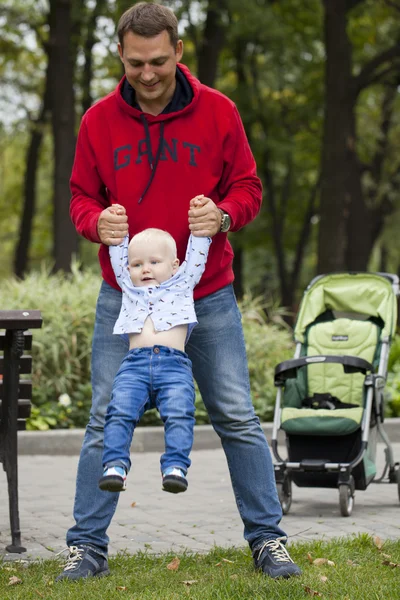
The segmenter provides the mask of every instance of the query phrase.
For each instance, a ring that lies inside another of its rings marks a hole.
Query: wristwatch
[[[221,213],[221,221],[220,232],[228,232],[231,226],[231,219],[228,213],[225,212],[220,209],[219,209]]]

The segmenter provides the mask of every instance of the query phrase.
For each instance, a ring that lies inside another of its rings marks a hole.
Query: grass
[[[62,565],[58,560],[45,561],[33,563],[3,562],[0,566],[0,600],[40,600],[74,599],[95,600],[176,600],[181,599],[204,600],[294,600],[320,597],[331,600],[400,600],[400,541],[386,541],[380,549],[380,541],[365,534],[356,537],[332,540],[328,542],[298,543],[291,545],[290,551],[293,558],[303,569],[303,575],[299,578],[274,581],[254,572],[249,550],[216,548],[207,554],[184,554],[179,556],[180,563],[175,571],[166,567],[176,558],[173,554],[152,555],[147,553],[139,553],[133,556],[122,554],[110,559],[111,577],[75,582],[54,582]],[[335,564],[320,564],[312,562],[318,558],[326,559]],[[18,578],[20,582],[10,586],[10,578]]]

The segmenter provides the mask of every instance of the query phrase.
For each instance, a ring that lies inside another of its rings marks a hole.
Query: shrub
[[[84,427],[88,419],[91,401],[90,366],[91,344],[95,313],[95,305],[101,281],[100,276],[88,271],[81,271],[78,265],[74,264],[70,275],[60,274],[51,275],[45,269],[30,274],[22,281],[11,278],[2,281],[0,292],[0,306],[4,309],[38,309],[42,311],[43,323],[42,329],[33,331],[33,402],[32,415],[28,422],[28,429],[39,429]],[[293,346],[291,333],[280,318],[276,308],[266,310],[260,299],[245,298],[240,304],[248,359],[252,394],[256,412],[262,422],[272,420],[275,397],[273,375],[275,365],[293,355]],[[390,353],[388,381],[386,389],[387,406],[386,410],[387,416],[400,416],[400,336],[396,336]],[[196,388],[196,423],[208,423],[209,419],[199,393]],[[150,411],[142,418],[141,425],[162,424],[156,411]]]
[[[291,331],[284,326],[284,322],[277,318],[273,322],[274,314],[268,311],[269,319],[267,323],[266,312],[266,307],[259,298],[254,300],[246,296],[240,306],[243,318],[243,325],[253,401],[256,412],[261,421],[272,421],[276,394],[276,389],[274,385],[274,369],[278,363],[293,356],[294,348]]]
[[[79,426],[84,427],[87,421],[90,404],[90,365],[91,341],[95,311],[95,305],[101,281],[99,276],[88,271],[82,272],[75,263],[69,276],[59,273],[51,275],[44,269],[39,272],[33,272],[21,281],[11,278],[2,281],[0,292],[0,306],[4,309],[38,309],[42,311],[43,323],[41,330],[33,330],[33,371],[32,376],[34,409],[27,427],[32,429],[65,428]],[[71,402],[58,402],[63,393],[67,395]]]
[[[386,402],[385,411],[386,416],[391,417],[400,417],[400,337],[398,334],[394,339],[391,347],[388,364],[389,371],[388,372],[387,383],[385,389],[385,398]]]
[[[22,281],[11,278],[2,281],[0,292],[0,305],[4,309],[38,309],[42,311],[43,323],[42,329],[33,331],[33,409],[28,425],[28,429],[38,429],[84,427],[87,423],[91,401],[90,366],[91,342],[94,322],[96,301],[101,281],[100,276],[88,271],[81,271],[78,265],[74,264],[70,275],[60,274],[51,275],[45,269],[30,274]],[[282,326],[267,323],[264,308],[259,300],[245,299],[241,306],[253,397],[257,413],[261,420],[271,420],[275,396],[273,381],[273,369],[277,363],[293,354],[290,332]],[[197,389],[196,396],[196,423],[208,423],[208,416]],[[144,415],[140,425],[161,424],[155,410]]]
[[[393,417],[400,417],[400,363],[395,363],[393,366],[393,371],[388,373],[388,377],[387,384],[385,390],[386,408],[385,412],[386,416]]]

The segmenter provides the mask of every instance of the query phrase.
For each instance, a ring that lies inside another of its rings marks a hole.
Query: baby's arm
[[[197,237],[190,234],[185,259],[185,270],[191,277],[194,288],[200,280],[205,268],[206,263],[211,242],[212,241],[210,237]],[[205,195],[199,195],[191,199],[190,203],[190,207],[199,207],[203,206]]]
[[[129,237],[130,236],[126,235],[122,243],[117,246],[109,246],[109,253],[112,267],[116,277],[118,283],[122,288],[121,281],[124,271],[126,271],[128,264],[128,251]]]

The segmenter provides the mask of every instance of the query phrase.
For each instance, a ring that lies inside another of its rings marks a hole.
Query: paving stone
[[[161,491],[158,452],[145,452],[132,456],[134,466],[128,478],[128,489],[121,497],[112,523],[108,531],[110,539],[110,556],[122,552],[134,553],[140,550],[157,554],[161,552],[206,552],[217,546],[247,547],[243,537],[243,525],[238,513],[232,490],[224,453],[221,449],[193,451],[189,479],[189,489],[185,494],[173,495]],[[4,547],[10,543],[7,484],[0,478],[0,560],[29,560],[53,558],[65,547],[65,532],[72,524],[72,512],[78,456],[37,456],[21,455],[19,459],[19,489],[22,542],[28,551],[20,556],[7,554]],[[289,514],[282,519],[282,528],[287,532],[290,542],[356,535],[363,532],[383,538],[396,538],[400,536],[398,485],[385,485],[371,484],[366,491],[357,491],[352,515],[348,518],[341,517],[337,490],[293,487],[293,502]],[[383,468],[383,448],[377,455],[378,470]],[[395,458],[400,457],[400,442],[393,445]]]

